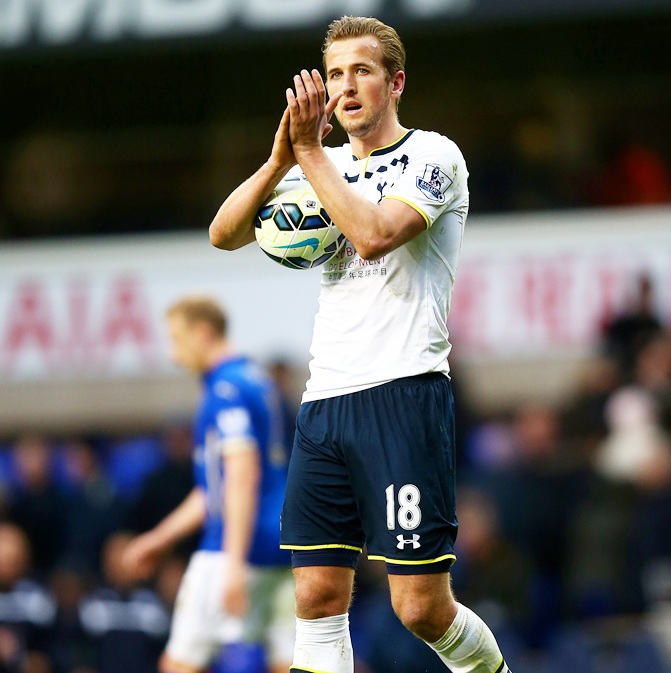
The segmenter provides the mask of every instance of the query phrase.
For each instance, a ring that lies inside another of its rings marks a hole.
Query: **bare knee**
[[[350,568],[326,566],[312,566],[308,567],[295,568],[294,572],[296,583],[296,615],[303,619],[317,619],[346,613],[349,608],[353,585],[354,571]]]
[[[457,611],[457,606],[448,582],[436,575],[414,576],[389,576],[392,604],[395,613],[406,628],[418,637],[427,642],[435,642],[443,636],[453,621]]]

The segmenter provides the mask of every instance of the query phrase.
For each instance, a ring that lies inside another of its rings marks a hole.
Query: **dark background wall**
[[[259,32],[231,30],[220,35],[189,39],[99,44],[84,41],[54,48],[29,42],[22,48],[0,50],[0,228],[0,239],[198,228],[206,225],[224,195],[265,160],[284,102],[284,92],[298,68],[320,66],[323,26],[298,31]],[[492,2],[469,20],[403,21],[397,27],[406,44],[408,81],[400,111],[403,124],[439,130],[453,138],[463,149],[471,172],[472,213],[613,205],[613,162],[624,147],[642,146],[659,171],[667,171],[671,156],[671,67],[671,8],[646,11],[627,9],[606,14],[561,11],[547,17],[530,1],[526,17],[513,10],[505,17]],[[632,194],[625,183],[620,197],[633,203],[647,197]],[[342,135],[335,131],[330,142],[342,142]]]

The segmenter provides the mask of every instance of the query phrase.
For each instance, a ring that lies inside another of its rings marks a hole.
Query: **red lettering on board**
[[[565,260],[559,261],[553,260],[539,264],[527,263],[524,267],[521,287],[522,291],[521,300],[522,313],[527,338],[542,345],[567,346],[572,341],[571,328],[571,305],[572,267]]]
[[[53,317],[51,307],[48,301],[43,283],[37,280],[27,280],[18,285],[15,296],[9,307],[7,325],[3,342],[3,348],[5,352],[5,359],[9,364],[16,358],[21,351],[27,348],[36,348],[46,357],[54,347]]]
[[[455,344],[459,352],[473,350],[481,351],[486,350],[488,345],[487,306],[485,301],[487,284],[487,277],[480,271],[481,267],[476,263],[464,267],[460,272],[451,301],[450,312],[447,323],[450,334],[450,340]]]
[[[107,356],[105,361],[109,362],[115,354],[119,352],[123,346],[130,346],[142,359],[144,365],[153,364],[156,354],[154,346],[154,333],[151,322],[151,315],[149,299],[143,291],[142,284],[138,277],[119,277],[112,285],[104,313],[101,337],[102,344]]]
[[[40,375],[53,374],[58,370],[69,375],[77,371],[85,370],[89,375],[98,371],[108,371],[118,366],[126,368],[153,366],[158,360],[156,331],[152,323],[151,305],[141,279],[129,275],[104,282],[103,289],[108,288],[106,296],[94,292],[88,278],[75,278],[49,288],[43,280],[30,279],[17,283],[8,304],[4,321],[0,319],[0,354],[2,371],[8,374],[30,373]]]

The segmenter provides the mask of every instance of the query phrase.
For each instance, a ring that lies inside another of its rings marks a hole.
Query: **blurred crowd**
[[[515,673],[626,673],[669,673],[671,667],[671,329],[655,311],[650,280],[641,276],[638,295],[626,313],[610,318],[570,397],[561,405],[532,400],[494,417],[482,417],[464,403],[457,365],[453,377],[459,404],[459,533],[453,579],[456,596],[483,616],[495,632]],[[11,440],[0,451],[0,671],[19,673],[151,673],[167,636],[172,604],[193,540],[165,559],[155,581],[138,585],[129,579],[119,561],[123,547],[135,533],[149,529],[180,502],[192,487],[190,422],[175,420],[148,437],[50,438],[28,432]],[[407,632],[389,609],[384,564],[361,560],[351,618],[358,673],[443,673],[445,669],[433,653]],[[287,400],[287,414],[295,413],[297,400]],[[286,365],[276,375],[287,376]]]
[[[131,579],[120,562],[124,547],[136,533],[150,528],[177,505],[192,488],[190,427],[185,423],[172,423],[155,436],[137,437],[113,441],[81,439],[51,440],[36,434],[24,434],[2,451],[2,482],[0,529],[0,671],[39,673],[93,672],[146,673],[156,670],[156,662],[167,638],[172,605],[193,542],[163,561],[155,583],[142,586]]]
[[[602,340],[585,366],[571,396],[560,406],[534,400],[521,404],[504,418],[475,419],[465,437],[461,471],[459,562],[453,570],[456,593],[517,641],[521,648],[561,661],[563,651],[576,658],[573,664],[528,662],[531,670],[599,671],[605,665],[611,671],[671,671],[671,482],[671,330],[655,312],[651,279],[642,275],[632,306],[603,325]],[[513,669],[526,670],[523,663]]]

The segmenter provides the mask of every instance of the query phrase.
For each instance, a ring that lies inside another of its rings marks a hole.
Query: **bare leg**
[[[401,622],[418,637],[428,642],[434,642],[441,638],[452,623],[457,613],[457,604],[452,591],[449,572],[436,574],[408,575],[388,575],[392,605]]]
[[[296,583],[296,640],[294,652],[294,660],[290,670],[296,672],[317,670],[332,673],[354,673],[353,655],[349,630],[348,612],[353,588],[354,572],[352,568],[329,566],[314,566],[310,567],[294,568]]]
[[[350,605],[354,579],[354,570],[348,567],[326,566],[295,567],[294,574],[296,582],[296,616],[303,619],[313,619],[347,613]]]
[[[411,576],[388,575],[393,607],[403,624],[412,632],[427,643],[453,673],[510,673],[493,634],[484,622],[468,608],[456,602],[451,589],[449,573]]]

